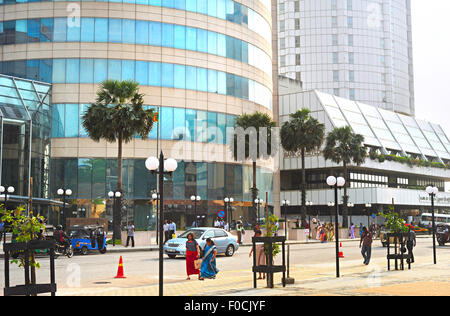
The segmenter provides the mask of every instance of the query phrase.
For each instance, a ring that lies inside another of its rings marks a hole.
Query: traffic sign
[[[226,212],[223,210],[219,210],[217,213],[217,215],[218,217],[223,219],[224,217],[225,219]]]

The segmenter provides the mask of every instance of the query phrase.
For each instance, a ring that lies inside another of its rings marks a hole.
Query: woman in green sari
[[[219,271],[216,266],[216,260],[217,250],[215,245],[213,241],[209,238],[206,241],[206,246],[204,252],[205,254],[202,261],[201,266],[201,276],[200,280],[204,280],[204,278],[213,279],[214,279]]]

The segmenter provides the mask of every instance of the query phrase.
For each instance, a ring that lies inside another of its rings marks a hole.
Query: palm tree
[[[256,204],[254,202],[258,195],[258,190],[256,184],[256,162],[261,156],[265,156],[263,152],[260,152],[260,146],[264,143],[266,144],[267,154],[271,156],[275,155],[276,151],[272,149],[271,137],[272,138],[271,128],[276,127],[276,122],[267,114],[259,112],[256,112],[252,114],[244,114],[237,117],[235,121],[236,126],[248,131],[254,128],[255,135],[251,132],[245,136],[245,150],[244,157],[240,157],[238,150],[238,139],[239,141],[238,133],[235,133],[232,151],[235,159],[239,159],[244,161],[250,158],[252,160],[253,176],[252,196],[253,214],[256,214]],[[265,127],[267,130],[266,139],[259,139]],[[256,146],[256,153],[251,151],[252,146]],[[256,139],[256,143],[251,143],[250,139]]]
[[[143,94],[139,94],[139,84],[134,81],[129,81],[105,80],[100,84],[95,103],[91,104],[85,113],[82,117],[82,124],[90,138],[97,142],[102,139],[112,143],[117,141],[118,145],[118,175],[117,190],[122,192],[122,145],[131,141],[135,135],[139,135],[142,139],[146,139],[153,126],[153,118],[154,114],[152,109],[144,109],[143,104]],[[119,207],[113,211],[114,225],[114,236],[120,236],[120,230],[121,208]]]
[[[358,165],[363,164],[367,155],[367,151],[363,144],[365,137],[359,134],[355,134],[349,126],[338,128],[334,128],[328,135],[326,139],[326,144],[323,153],[324,158],[338,164],[342,163],[343,167],[344,177],[346,181],[346,185],[344,186],[343,207],[343,227],[348,227],[348,205],[347,207],[348,199],[347,193],[348,177],[348,165],[352,163]]]
[[[290,115],[290,120],[284,123],[280,132],[282,146],[287,153],[291,155],[296,155],[300,154],[302,165],[302,177],[301,181],[302,201],[301,211],[302,223],[304,223],[306,219],[306,181],[305,158],[305,154],[312,151],[319,150],[322,145],[324,138],[325,125],[321,123],[310,115],[310,110],[306,109],[302,109]]]

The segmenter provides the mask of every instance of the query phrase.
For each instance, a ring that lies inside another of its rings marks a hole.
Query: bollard
[[[290,278],[290,245],[287,245],[287,277],[285,279],[285,284],[293,284],[295,283],[295,279],[294,278]]]

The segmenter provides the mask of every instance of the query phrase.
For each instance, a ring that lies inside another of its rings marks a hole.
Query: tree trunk
[[[122,133],[120,133],[118,139],[118,174],[117,191],[122,192],[121,197],[116,199],[116,203],[115,207],[113,211],[114,225],[113,230],[114,228],[114,235],[116,239],[120,239],[121,241],[121,222],[122,218],[121,213],[122,203],[121,203],[123,195],[122,184],[122,155],[123,137]]]
[[[306,179],[305,158],[305,152],[304,147],[301,151],[302,169],[301,190],[301,216],[302,223],[301,225],[303,229],[305,227],[306,215]]]
[[[344,169],[344,174],[343,176],[345,180],[344,190],[343,201],[342,213],[343,217],[343,228],[347,228],[349,227],[348,222],[348,205],[347,187],[348,183],[347,170],[347,166],[345,162],[344,163],[343,165]]]
[[[256,184],[256,170],[257,172],[256,165],[256,161],[253,161],[253,166],[252,164],[253,170],[253,179],[252,196],[253,214],[255,214],[256,221],[255,219],[255,223],[256,225],[258,221],[257,214],[257,207],[255,202],[255,198],[256,200],[258,194],[258,190]]]

